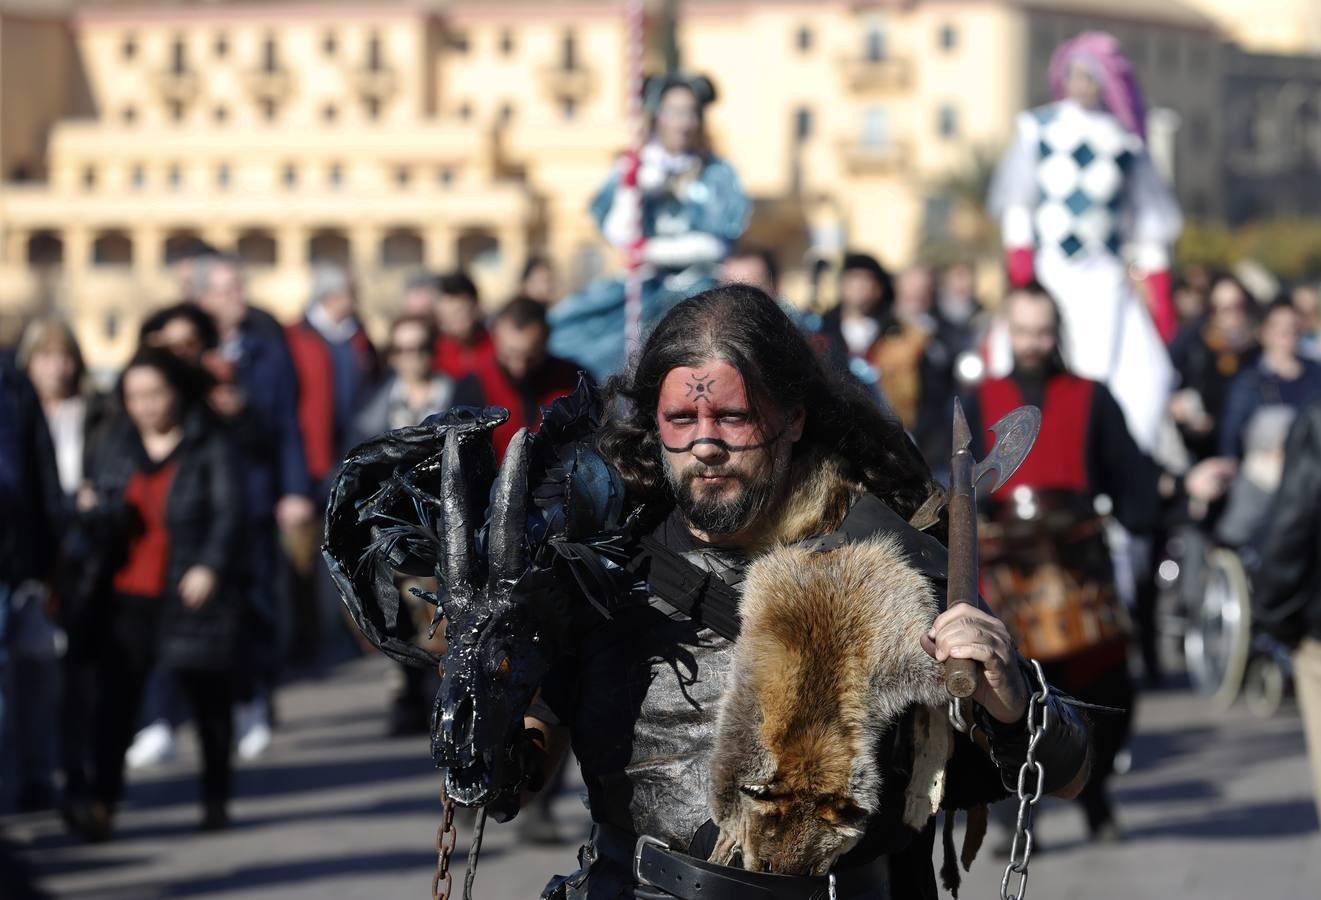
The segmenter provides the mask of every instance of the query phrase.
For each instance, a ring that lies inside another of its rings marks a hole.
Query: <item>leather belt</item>
[[[827,877],[793,876],[751,872],[698,859],[671,849],[659,839],[644,835],[639,837],[614,827],[597,823],[593,829],[591,843],[598,856],[630,871],[636,884],[644,889],[637,893],[638,897],[676,898],[682,900],[837,900],[890,900],[888,861],[884,856],[864,865],[840,870]],[[659,889],[660,893],[645,893],[648,888]]]

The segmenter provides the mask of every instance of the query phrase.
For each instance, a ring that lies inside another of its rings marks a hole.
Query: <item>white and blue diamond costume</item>
[[[1008,248],[1033,247],[1035,276],[1058,301],[1063,317],[1062,352],[1072,372],[1105,383],[1123,408],[1129,429],[1140,446],[1149,453],[1155,445],[1175,377],[1169,357],[1148,312],[1129,279],[1125,257],[1141,270],[1156,271],[1168,269],[1168,248],[1181,230],[1182,219],[1169,189],[1154,168],[1142,140],[1105,109],[1088,109],[1068,98],[1019,114],[1015,141],[996,174],[988,206],[1001,223],[1003,244]],[[1006,340],[991,350],[991,374],[1005,374],[1011,365]]]

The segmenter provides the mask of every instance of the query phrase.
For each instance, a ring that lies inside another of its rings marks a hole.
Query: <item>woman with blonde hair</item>
[[[46,808],[53,799],[52,769],[56,761],[56,734],[62,731],[61,756],[66,773],[80,771],[79,760],[85,748],[77,739],[77,727],[56,728],[55,710],[60,709],[66,722],[77,715],[78,699],[82,694],[77,667],[72,664],[81,650],[66,646],[63,698],[57,691],[57,633],[48,611],[47,592],[44,584],[13,612],[24,623],[22,632],[30,638],[16,658],[17,675],[26,687],[15,697],[16,717],[23,723],[20,754],[23,772],[19,803],[23,809]],[[90,388],[81,349],[69,323],[51,315],[31,321],[24,330],[17,347],[16,362],[31,382],[52,443],[63,508],[50,511],[64,519],[73,507],[73,499],[85,480],[86,464],[105,419],[108,404]],[[69,605],[74,605],[72,585],[59,578],[65,567],[56,566],[56,579],[61,605],[58,618],[64,625]]]

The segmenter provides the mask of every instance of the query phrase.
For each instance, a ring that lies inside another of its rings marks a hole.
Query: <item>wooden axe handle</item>
[[[951,550],[948,561],[947,602],[950,608],[959,603],[972,603],[977,595],[978,556],[975,534],[976,513],[974,497],[963,494],[953,494],[949,501],[949,517],[951,532],[960,527],[971,532],[970,538],[959,542],[951,541]],[[974,694],[979,678],[979,664],[976,660],[949,658],[945,664],[947,693],[954,699],[964,699]]]

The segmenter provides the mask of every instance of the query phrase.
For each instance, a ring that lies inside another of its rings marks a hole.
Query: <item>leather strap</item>
[[[640,538],[643,552],[628,565],[629,570],[645,578],[652,592],[698,624],[709,628],[729,641],[736,641],[740,631],[739,603],[740,593],[716,575],[696,565],[651,535]],[[838,530],[800,543],[796,545],[816,552],[834,550],[849,544],[886,535],[897,535],[910,564],[936,583],[943,583],[947,576],[945,548],[936,538],[913,528],[873,494],[865,494],[855,502]]]
[[[636,840],[628,832],[598,823],[594,828],[591,841],[597,855],[631,871],[643,897],[646,888],[656,889],[679,900],[821,900],[829,895],[829,878],[777,875],[751,872],[702,860],[671,850],[655,838],[644,837]],[[866,865],[836,872],[836,896],[842,900],[890,900],[888,862],[884,856]]]

